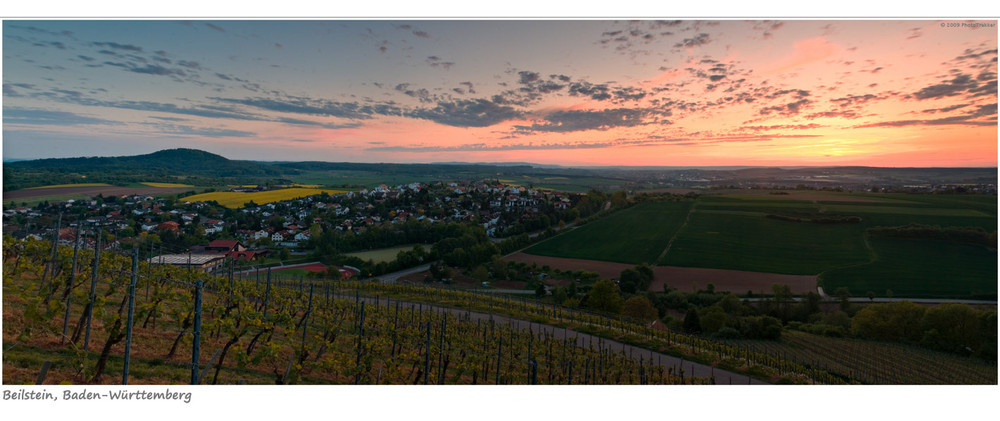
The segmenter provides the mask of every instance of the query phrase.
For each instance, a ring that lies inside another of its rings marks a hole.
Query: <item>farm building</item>
[[[208,273],[220,268],[226,260],[226,255],[222,254],[188,254],[170,254],[155,256],[150,259],[150,264],[158,264],[171,265],[183,268],[189,267],[193,270],[197,270]]]

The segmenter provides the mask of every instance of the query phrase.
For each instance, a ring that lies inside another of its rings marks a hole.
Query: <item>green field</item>
[[[407,245],[388,248],[365,251],[348,253],[344,253],[349,256],[354,256],[366,261],[371,260],[375,263],[395,261],[399,252],[412,250],[415,244]],[[432,245],[426,244],[421,245],[426,251],[430,251]]]
[[[654,264],[685,219],[693,202],[643,203],[577,228],[531,247],[525,252],[537,255],[599,260],[636,264],[645,263]]]
[[[945,241],[917,239],[871,237],[870,242],[875,252],[875,261],[859,265],[829,270],[821,274],[822,287],[830,294],[840,287],[847,287],[852,295],[859,296],[871,291],[878,296],[885,296],[887,290],[891,290],[894,296],[917,298],[925,297],[950,298],[980,298],[997,295],[997,252],[981,246]]]
[[[801,275],[816,274],[831,267],[868,261],[868,255],[862,240],[863,228],[858,224],[824,224],[789,222],[766,218],[759,213],[733,214],[739,211],[702,210],[700,201],[688,224],[681,230],[670,251],[658,264],[667,265],[729,269]]]
[[[985,247],[947,241],[874,237],[865,241],[867,228],[919,224],[943,227],[978,227],[992,233],[997,229],[997,196],[896,194],[828,194],[824,192],[795,192],[791,195],[746,194],[709,194],[701,196],[696,202],[642,204],[550,239],[526,250],[529,254],[630,263],[655,262],[660,265],[729,269],[797,275],[820,275],[827,292],[846,285],[855,296],[871,291],[882,297],[890,289],[895,296],[918,297],[946,297],[995,296],[997,289],[997,252]],[[858,223],[816,223],[808,221],[813,219],[859,217]],[[798,222],[768,218],[777,215],[807,221]],[[659,261],[655,260],[669,243],[671,248]]]
[[[331,171],[303,171],[299,174],[289,178],[296,183],[303,184],[335,186],[359,186],[374,187],[384,184],[392,186],[417,182],[430,182],[435,180],[435,177],[405,174],[381,174],[370,171],[341,170]]]

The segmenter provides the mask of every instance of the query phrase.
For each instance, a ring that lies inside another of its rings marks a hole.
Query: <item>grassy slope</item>
[[[538,255],[612,261],[631,264],[654,263],[686,218],[692,202],[667,202],[665,203],[644,203],[575,229],[529,248],[526,252]]]

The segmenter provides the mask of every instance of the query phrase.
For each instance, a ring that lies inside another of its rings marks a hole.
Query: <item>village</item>
[[[503,183],[496,180],[480,180],[405,184],[393,186],[382,185],[334,195],[325,194],[257,205],[251,202],[236,210],[211,203],[186,201],[183,197],[155,197],[147,195],[98,196],[88,200],[70,200],[58,203],[41,203],[33,207],[8,203],[3,212],[3,232],[19,239],[29,237],[47,241],[57,236],[59,244],[72,245],[80,228],[85,231],[80,246],[92,249],[96,246],[93,233],[99,229],[102,233],[101,250],[138,248],[152,263],[182,265],[206,271],[218,271],[227,258],[243,264],[272,258],[280,261],[313,253],[315,246],[313,239],[327,232],[359,237],[372,228],[388,228],[409,222],[443,224],[455,222],[480,225],[494,242],[510,236],[571,223],[581,215],[571,206],[580,196]]]

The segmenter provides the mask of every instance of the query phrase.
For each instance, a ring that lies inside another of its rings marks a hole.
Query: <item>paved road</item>
[[[437,311],[447,311],[455,315],[469,315],[472,320],[493,320],[500,323],[510,322],[518,329],[531,329],[536,332],[544,331],[552,334],[555,339],[575,338],[578,346],[587,346],[592,344],[596,347],[600,344],[605,348],[615,352],[624,351],[626,355],[631,355],[635,358],[641,357],[646,361],[652,364],[659,364],[667,368],[673,367],[676,374],[682,366],[686,377],[715,377],[716,384],[723,385],[729,385],[768,384],[762,381],[740,374],[727,371],[681,359],[670,355],[660,353],[575,331],[531,322],[500,315],[496,315],[433,305],[426,303],[419,303],[398,301],[405,305],[422,305],[424,309],[433,309]],[[396,301],[385,297],[380,297],[377,304],[386,306],[395,305]],[[368,303],[376,302],[374,297],[366,297],[362,299]],[[342,296],[353,300],[354,296]]]
[[[365,280],[373,280],[377,279],[383,283],[394,283],[401,277],[411,274],[426,271],[430,269],[431,263],[426,264],[395,272],[374,277],[370,278],[366,278]]]
[[[478,293],[498,293],[513,294],[530,295],[534,295],[536,291],[532,290],[510,289],[474,289]]]
[[[993,300],[946,299],[938,298],[922,299],[924,298],[901,298],[875,297],[871,299],[864,297],[849,297],[848,302],[865,303],[873,302],[881,303],[907,301],[915,303],[933,304],[950,303],[978,304],[983,305],[997,305],[999,301]],[[837,297],[830,296],[826,294],[822,287],[817,287],[819,295],[826,301],[837,301]],[[800,299],[796,298],[797,302]]]

